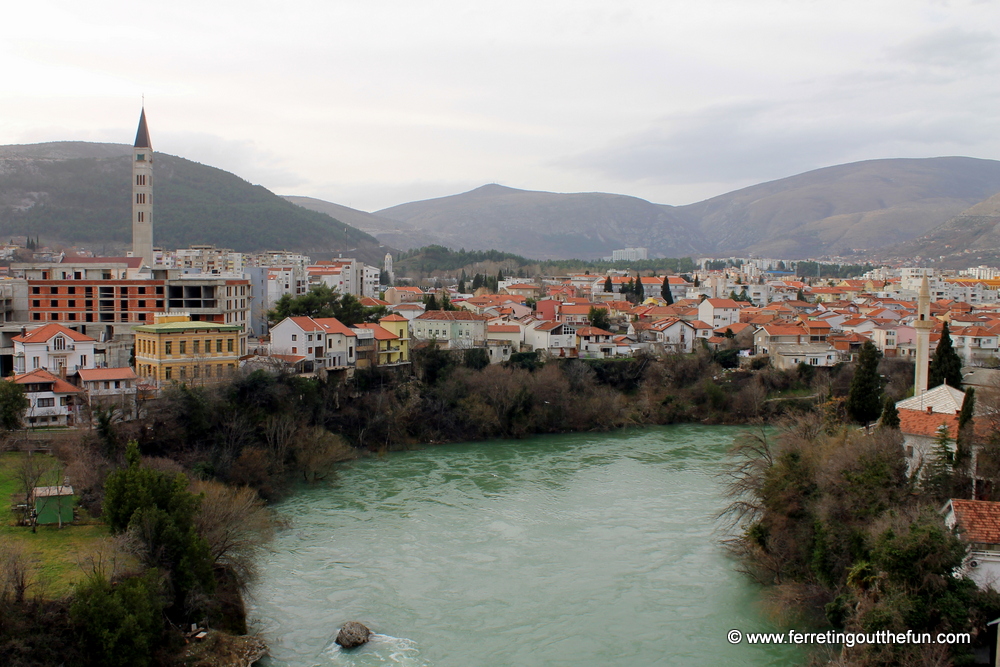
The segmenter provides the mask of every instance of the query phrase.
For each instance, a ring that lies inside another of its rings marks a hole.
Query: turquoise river
[[[303,489],[276,507],[288,521],[265,558],[249,611],[271,648],[270,667],[409,665],[436,667],[510,666],[787,665],[802,663],[806,655],[790,647],[729,644],[726,633],[732,629],[755,632],[775,629],[760,609],[761,591],[737,572],[719,544],[719,527],[713,517],[725,503],[719,474],[737,428],[684,425],[612,433],[555,435],[518,440],[434,446],[357,461],[345,466],[332,482]],[[351,651],[340,650],[333,641],[340,625],[349,620],[362,621],[378,634],[367,646]]]

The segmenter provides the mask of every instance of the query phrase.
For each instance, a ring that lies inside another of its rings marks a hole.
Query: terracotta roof
[[[399,337],[395,334],[374,323],[363,323],[355,325],[356,328],[372,330],[374,333],[374,338],[377,340],[398,340]]]
[[[294,322],[301,330],[310,332],[317,331],[322,331],[323,327],[310,317],[304,316],[294,316],[294,317],[287,318]]]
[[[18,384],[53,383],[52,391],[55,393],[83,393],[82,389],[62,379],[43,369],[38,369],[21,375],[14,376],[13,381]]]
[[[77,371],[80,377],[84,381],[101,381],[124,380],[133,380],[138,378],[135,372],[129,367],[117,367],[113,368],[106,368],[84,369]]]
[[[24,334],[26,335],[13,337],[14,341],[26,343],[42,343],[46,342],[58,334],[62,334],[77,342],[96,342],[95,339],[56,323],[49,323]]]
[[[389,302],[379,299],[371,297],[364,297],[360,299],[360,303],[362,306],[369,307],[386,306],[390,305]]]
[[[384,317],[379,320],[381,322],[395,322],[408,321],[406,318],[400,315],[394,313],[385,317]]]
[[[317,318],[312,321],[321,327],[325,333],[340,334],[347,336],[356,336],[355,332],[335,318]]]
[[[576,336],[613,336],[611,332],[595,327],[582,327],[576,330]]]
[[[488,333],[517,333],[519,334],[521,330],[519,326],[515,325],[488,325]]]
[[[968,542],[982,544],[1000,544],[1000,502],[958,499],[951,499],[950,503],[955,515],[956,525],[962,533],[962,537]]]
[[[711,298],[705,301],[715,308],[740,308],[740,303],[731,299],[723,299]]]
[[[427,311],[416,317],[416,319],[421,320],[473,321],[484,321],[489,319],[488,317],[467,311],[463,310],[459,311],[448,311],[434,310],[432,311]]]
[[[950,415],[938,413],[929,413],[917,410],[898,409],[900,420],[900,431],[904,434],[921,436],[934,438],[938,436],[941,425],[947,426],[949,438],[956,439],[958,432],[958,418],[955,414]]]

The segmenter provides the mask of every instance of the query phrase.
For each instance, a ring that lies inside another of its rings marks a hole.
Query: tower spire
[[[917,306],[917,318],[913,323],[916,333],[916,360],[914,390],[914,396],[920,396],[928,390],[929,369],[929,340],[931,331],[935,327],[930,315],[930,294],[928,277],[925,270],[918,294]]]
[[[133,257],[140,257],[145,265],[154,266],[152,219],[153,215],[152,196],[152,167],[153,153],[143,106],[141,113],[133,150],[132,173],[132,207]]]

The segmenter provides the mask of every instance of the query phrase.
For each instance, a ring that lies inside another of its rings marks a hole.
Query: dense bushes
[[[1000,595],[979,591],[969,579],[955,575],[965,556],[966,546],[946,527],[936,509],[940,506],[906,472],[899,431],[886,428],[869,433],[845,428],[817,413],[784,425],[777,434],[764,432],[745,436],[737,445],[730,474],[730,492],[734,501],[727,512],[741,532],[729,543],[751,577],[774,586],[780,598],[782,590],[809,591],[798,596],[836,628],[851,631],[973,632],[979,645],[985,640],[985,623],[1000,613]],[[838,665],[920,664],[928,646],[887,645],[846,647]],[[952,660],[968,658],[970,645],[950,647]],[[949,655],[940,655],[936,664],[947,664]]]

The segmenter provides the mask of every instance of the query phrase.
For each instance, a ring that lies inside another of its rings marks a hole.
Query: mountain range
[[[377,264],[387,251],[437,244],[471,250],[495,249],[537,259],[597,258],[623,247],[647,247],[651,256],[757,256],[791,258],[834,256],[905,258],[928,257],[938,262],[979,260],[988,263],[1000,254],[1000,161],[958,157],[874,160],[834,166],[752,186],[683,206],[658,204],[627,195],[606,193],[559,193],[521,190],[493,184],[451,196],[402,204],[371,213],[309,197],[281,197],[225,171],[166,154],[156,153],[156,214],[153,241],[164,248],[209,243],[238,250],[286,249],[306,252],[317,258],[343,253]],[[16,235],[41,236],[43,242],[102,245],[105,252],[121,251],[130,245],[130,151],[129,145],[53,141],[42,144],[0,146],[0,239]]]
[[[270,249],[287,249],[307,252],[317,258],[344,252],[372,263],[380,263],[386,250],[376,238],[325,214],[298,207],[258,185],[253,185],[231,173],[168,154],[154,154],[154,243],[169,248],[198,244],[211,244],[249,252]],[[0,240],[19,235],[40,236],[43,243],[66,245],[83,244],[111,255],[131,247],[131,146],[80,142],[54,142],[40,144],[0,146]]]
[[[534,258],[591,258],[610,254],[614,248],[647,246],[652,256],[749,255],[796,258],[867,253],[925,235],[958,214],[1000,191],[1000,161],[961,157],[871,160],[830,167],[748,187],[685,206],[658,205],[636,197],[602,193],[563,194],[520,190],[493,184],[457,195],[403,204],[375,212],[362,229],[402,249],[426,245],[430,240],[454,248],[503,250]],[[297,202],[320,211],[323,202],[314,200]]]

